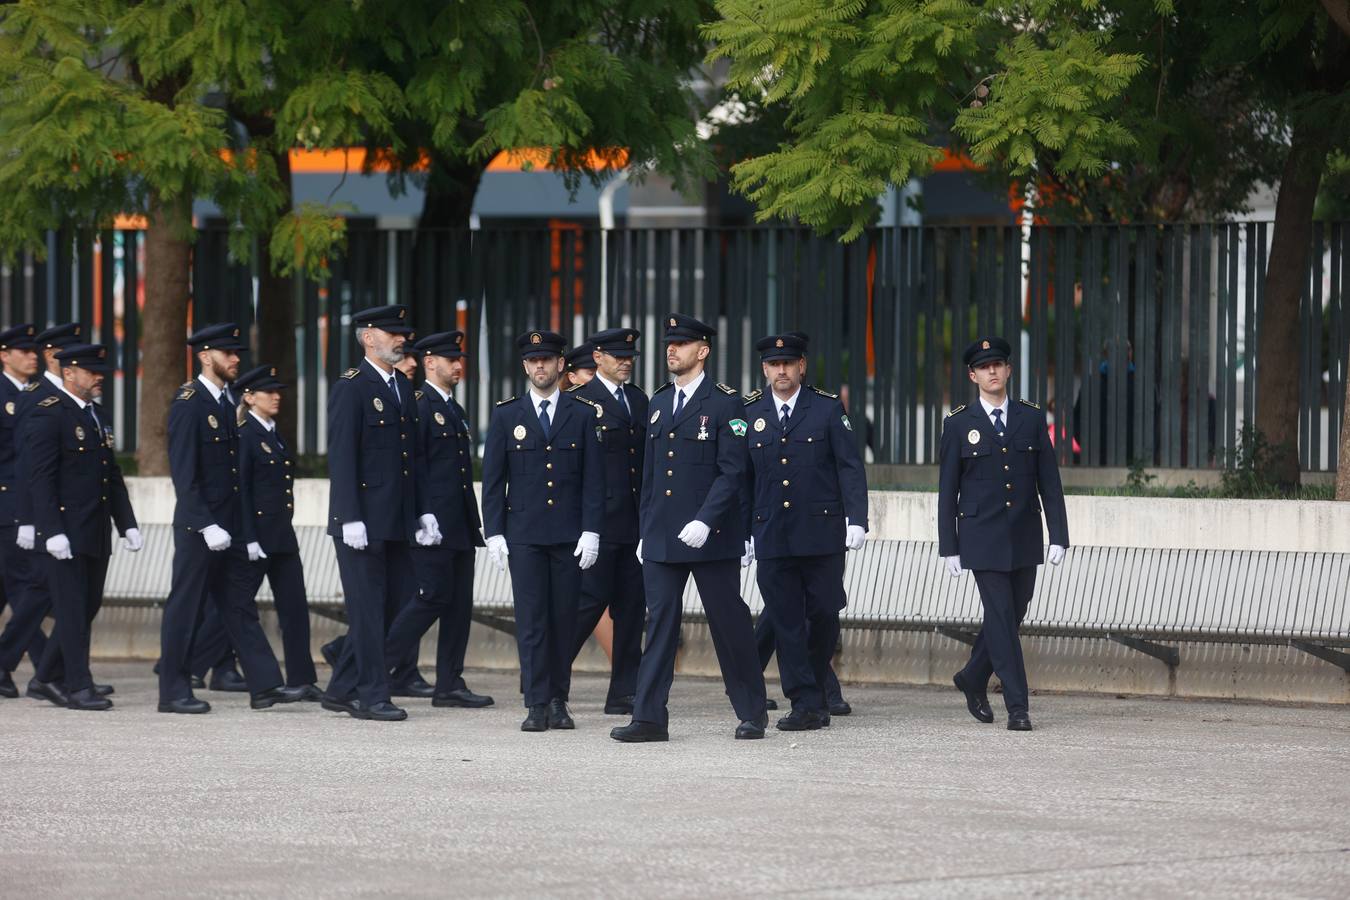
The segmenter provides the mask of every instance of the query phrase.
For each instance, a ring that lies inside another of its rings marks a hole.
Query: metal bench
[[[1217,642],[1288,645],[1350,671],[1350,625],[1350,554],[1099,547],[1073,547],[1061,568],[1043,566],[1023,633],[1029,635],[1105,638],[1150,655],[1173,667],[1180,664],[1179,650],[1161,642]],[[843,614],[844,627],[936,632],[972,644],[982,616],[973,577],[951,578],[940,564],[934,542],[877,540],[848,557],[844,582],[850,603]],[[173,537],[169,525],[144,526],[147,547],[137,556],[126,552],[117,543],[109,568],[105,601],[110,604],[160,604],[169,592]],[[318,614],[344,621],[343,595],[332,540],[318,527],[297,527],[311,609]],[[499,572],[481,549],[475,576],[475,619],[488,626],[514,632],[509,573]],[[756,615],[763,609],[753,566],[742,571],[742,595]],[[687,619],[700,620],[704,612],[691,578],[682,600]],[[270,586],[264,584],[258,601],[271,603]]]

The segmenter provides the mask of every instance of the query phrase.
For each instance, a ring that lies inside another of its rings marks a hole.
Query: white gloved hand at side
[[[438,545],[442,539],[437,520],[434,514],[424,514],[418,519],[422,527],[415,532],[415,540],[419,546],[427,547]]]
[[[201,534],[210,551],[216,552],[228,549],[231,544],[231,536],[226,530],[215,524],[211,524],[201,530]]]
[[[342,537],[344,544],[355,550],[365,550],[368,545],[368,536],[366,527],[363,521],[342,523]]]
[[[710,532],[709,526],[698,520],[693,520],[686,524],[678,535],[678,539],[687,546],[693,549],[698,549],[705,545]]]
[[[582,532],[574,553],[574,557],[579,557],[578,565],[581,570],[585,570],[594,565],[598,558],[599,544],[599,534],[592,532]]]
[[[947,570],[952,577],[960,577],[963,573],[960,556],[957,555],[944,558],[944,560]]]
[[[1057,566],[1061,564],[1065,555],[1065,547],[1053,544],[1049,546],[1048,557],[1050,564]]]
[[[642,545],[643,543],[641,539],[640,539],[636,547],[635,552],[636,557],[640,565],[643,564]]]
[[[744,568],[748,567],[755,560],[754,537],[744,542],[745,551],[740,561],[741,567]]]
[[[486,547],[490,558],[497,568],[502,571],[506,570],[509,552],[505,538],[501,535],[493,535],[486,538]]]
[[[137,527],[132,527],[127,529],[122,538],[125,548],[130,552],[139,552],[144,545],[142,536]]]
[[[845,545],[847,550],[861,550],[866,539],[866,530],[861,526],[858,525],[846,524],[846,532]]]
[[[251,542],[247,544],[247,550],[249,561],[254,562],[268,558],[258,542]]]
[[[46,551],[54,558],[58,560],[69,560],[73,558],[73,555],[68,537],[62,533],[53,536],[47,539],[45,543]]]
[[[16,542],[18,546],[25,550],[33,550],[35,546],[35,525],[20,525],[17,531]]]

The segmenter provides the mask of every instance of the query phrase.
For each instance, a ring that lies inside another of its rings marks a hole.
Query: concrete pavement
[[[825,731],[794,736],[774,731],[762,742],[733,742],[733,718],[719,682],[681,677],[673,690],[670,744],[624,747],[606,736],[623,719],[601,715],[605,679],[580,675],[574,684],[576,731],[522,735],[515,673],[472,672],[469,684],[497,696],[493,710],[437,710],[424,701],[404,701],[411,718],[395,725],[358,722],[308,704],[250,712],[246,696],[199,692],[216,706],[209,716],[157,715],[149,665],[100,662],[95,675],[117,686],[113,712],[76,714],[28,699],[0,701],[0,897],[508,896],[717,896],[780,893],[811,896],[1007,896],[1012,895],[1344,897],[1350,890],[1350,716],[1343,708],[1058,695],[1033,697],[1034,733],[1019,734],[994,726],[971,720],[956,691],[917,687],[845,687],[857,713]]]

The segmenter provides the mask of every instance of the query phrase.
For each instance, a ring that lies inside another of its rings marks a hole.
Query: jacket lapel
[[[790,433],[803,418],[805,411],[809,408],[811,392],[803,385],[800,390],[798,397],[784,431],[784,435]],[[779,407],[783,404],[778,403]]]
[[[679,416],[673,421],[672,425],[677,426],[690,418],[701,405],[703,401],[711,393],[712,385],[709,377],[706,375],[693,396],[687,398],[684,406]]]
[[[559,434],[562,427],[574,414],[575,403],[566,400],[560,391],[557,401],[558,408],[553,416],[551,416],[550,437]]]

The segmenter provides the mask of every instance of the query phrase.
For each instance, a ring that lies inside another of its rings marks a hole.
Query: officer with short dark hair
[[[418,589],[410,551],[411,546],[433,546],[441,540],[438,522],[419,483],[422,463],[418,449],[418,412],[412,385],[397,368],[410,327],[405,306],[395,305],[366,309],[353,315],[356,336],[365,354],[360,364],[345,371],[331,388],[328,409],[328,460],[330,491],[328,533],[334,540],[350,629],[322,701],[323,708],[368,720],[395,721],[406,719],[406,711],[392,704],[385,652],[386,627]]]
[[[483,514],[488,552],[498,569],[510,568],[524,699],[528,712],[520,730],[530,732],[575,728],[565,698],[573,654],[581,570],[592,567],[598,557],[604,512],[604,466],[597,428],[599,408],[592,402],[558,390],[565,365],[562,335],[538,330],[523,333],[516,341],[530,386],[526,394],[498,402],[490,421],[483,458]]]
[[[683,591],[691,575],[698,586],[729,698],[740,721],[734,735],[738,739],[764,738],[767,719],[764,681],[753,639],[753,622],[741,595],[738,564],[747,544],[743,507],[748,460],[743,402],[736,388],[712,383],[705,370],[715,329],[692,317],[673,313],[665,320],[666,364],[674,378],[655,392],[650,400],[640,508],[640,541],[636,552],[642,561],[648,612],[647,643],[640,663],[633,721],[610,732],[613,739],[623,742],[668,741],[668,700],[680,631]]]
[[[587,383],[569,390],[578,397],[591,401],[601,411],[597,423],[602,437],[605,477],[605,518],[600,534],[600,549],[596,564],[582,573],[573,663],[607,609],[613,622],[610,681],[604,711],[608,715],[632,715],[646,609],[641,566],[635,554],[639,531],[638,506],[643,467],[648,406],[646,394],[630,383],[640,332],[624,327],[603,330],[587,339],[596,376]]]
[[[249,565],[242,536],[236,405],[226,386],[238,375],[239,353],[247,349],[234,322],[202,327],[188,339],[201,367],[199,376],[181,387],[171,404],[168,419],[169,466],[177,499],[173,519],[174,549],[171,589],[162,614],[158,710],[165,713],[196,714],[210,712],[210,704],[193,696],[190,679],[193,638],[208,595],[215,604],[242,665],[254,710],[303,699],[301,689],[284,687],[280,668],[261,626],[255,600],[232,588],[231,569]]]
[[[97,711],[109,709],[113,703],[96,689],[89,667],[91,625],[102,603],[106,572],[111,551],[109,520],[118,528],[129,551],[140,551],[142,541],[119,467],[114,458],[111,426],[106,423],[107,410],[98,410],[93,400],[101,395],[103,379],[110,370],[104,345],[72,344],[55,354],[61,366],[63,385],[59,393],[37,402],[26,430],[33,455],[28,469],[30,502],[37,544],[45,551],[42,560],[56,623],[54,633],[27,693],[73,710]]]
[[[1028,400],[1010,401],[1006,388],[1012,375],[1010,343],[992,335],[968,345],[963,356],[971,382],[979,388],[977,404],[956,406],[946,417],[940,441],[938,518],[939,552],[954,578],[969,568],[977,583],[984,611],[983,624],[966,667],[954,676],[954,684],[964,694],[969,712],[982,723],[994,721],[987,697],[988,678],[996,672],[1002,684],[1010,731],[1031,731],[1027,681],[1018,632],[1035,589],[1036,567],[1043,562],[1042,507],[1051,540],[1047,559],[1055,566],[1062,562],[1069,539],[1063,491],[1044,411]]]
[[[866,537],[868,502],[863,462],[852,433],[852,425],[836,395],[804,384],[806,342],[794,334],[769,335],[756,343],[769,391],[756,390],[745,401],[745,419],[750,422],[748,476],[754,502],[744,512],[751,537],[743,565],[757,559],[757,579],[776,638],[781,681],[793,710],[776,724],[781,731],[815,730],[830,723],[826,692],[832,657],[839,634],[839,614],[846,604],[843,582],[846,550],[860,550]]]

